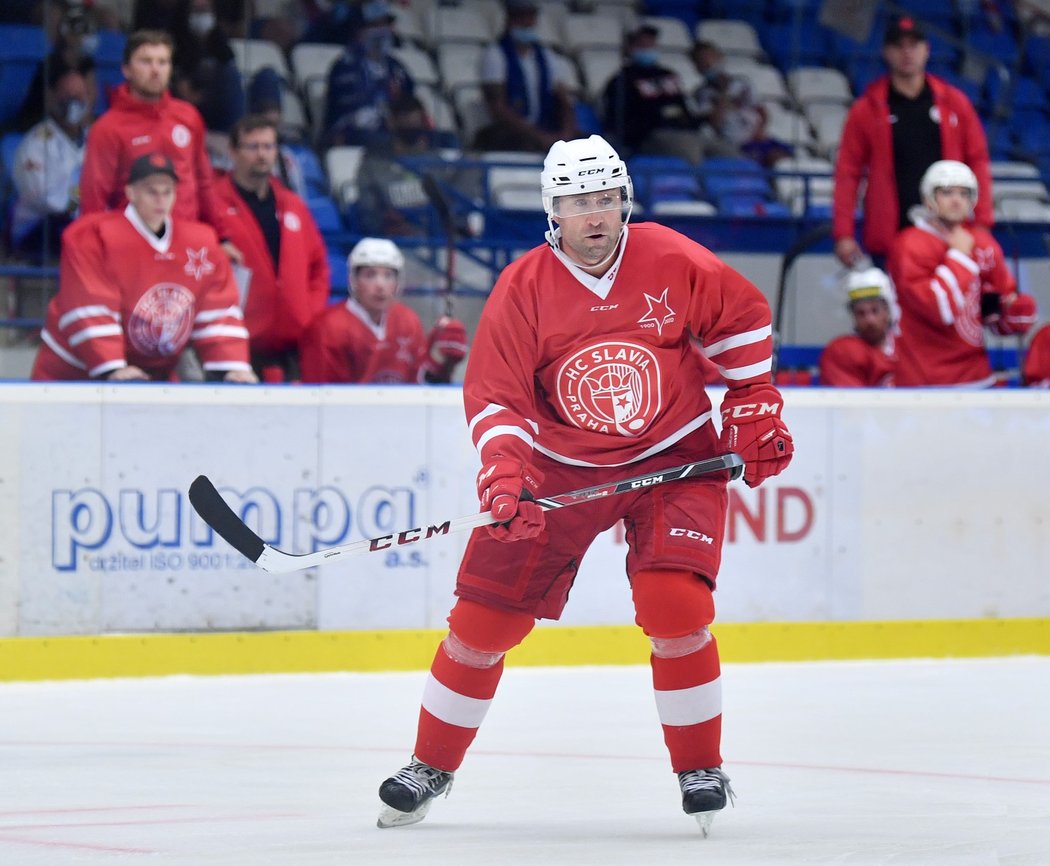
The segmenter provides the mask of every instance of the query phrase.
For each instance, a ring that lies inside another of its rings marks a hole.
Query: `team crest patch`
[[[207,259],[207,248],[203,247],[197,250],[186,248],[187,260],[184,270],[187,275],[193,276],[196,280],[200,281],[203,275],[212,273],[215,269],[215,265]]]
[[[129,342],[139,353],[149,356],[171,356],[180,353],[189,339],[194,319],[195,299],[193,293],[183,286],[171,283],[160,283],[150,288],[137,302],[129,318],[127,330]]]
[[[651,423],[661,408],[661,381],[657,359],[650,349],[640,344],[624,341],[609,341],[592,345],[576,353],[563,363],[556,376],[556,387],[562,416],[580,429],[631,437],[640,435]]]
[[[190,130],[184,124],[177,124],[172,127],[171,137],[174,144],[180,148],[185,148],[191,143],[192,137]]]

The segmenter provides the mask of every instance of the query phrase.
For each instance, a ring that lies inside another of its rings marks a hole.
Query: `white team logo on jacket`
[[[180,148],[184,148],[190,144],[192,137],[190,130],[184,124],[176,124],[172,129],[171,136],[173,143]]]
[[[656,356],[645,346],[627,341],[608,341],[589,346],[573,355],[561,365],[555,380],[562,416],[581,429],[635,437],[646,429],[661,409],[660,378]]]
[[[135,305],[128,322],[127,330],[129,342],[140,354],[152,356],[168,356],[178,354],[187,343],[193,325],[195,302],[194,294],[182,285],[170,283],[160,283],[147,290]]]

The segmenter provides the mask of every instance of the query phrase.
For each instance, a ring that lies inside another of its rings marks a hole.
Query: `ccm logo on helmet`
[[[597,167],[595,168],[585,169],[578,172],[578,176],[582,177],[587,176],[595,175],[604,173],[606,169],[603,167]]]
[[[684,537],[702,542],[709,545],[713,544],[713,538],[701,532],[682,528],[671,528],[668,534],[672,537]]]
[[[780,410],[781,404],[777,403],[770,403],[760,402],[762,403],[742,404],[723,411],[723,420],[727,420],[730,418],[738,418],[759,417],[767,415],[776,415]]]

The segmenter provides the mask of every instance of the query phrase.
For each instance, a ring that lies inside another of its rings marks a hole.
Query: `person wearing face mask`
[[[574,108],[567,78],[557,57],[538,41],[537,27],[539,8],[535,0],[506,0],[506,27],[499,41],[487,47],[481,58],[480,73],[483,95],[491,122],[479,130],[473,146],[480,150],[538,151],[545,152],[556,140],[574,138],[577,134]]]
[[[425,219],[429,203],[418,173],[413,171],[402,162],[403,158],[425,153],[431,146],[431,123],[423,105],[417,97],[405,93],[392,103],[387,124],[391,137],[389,144],[367,148],[358,173],[359,193],[356,212],[361,232],[386,237],[426,236],[429,232]]]
[[[15,254],[41,263],[57,260],[61,233],[76,215],[79,204],[79,178],[84,156],[86,129],[91,121],[89,85],[83,75],[72,69],[59,69],[52,72],[45,103],[47,116],[25,135],[15,154],[13,178],[17,193],[12,220],[11,241]]]
[[[619,73],[608,82],[603,96],[605,129],[620,141],[629,154],[639,153],[680,156],[695,164],[704,156],[698,131],[700,121],[688,106],[679,76],[676,72],[660,65],[657,44],[659,32],[654,26],[643,25],[627,35],[624,47],[624,63]]]
[[[177,96],[193,104],[201,114],[208,134],[222,137],[208,149],[224,153],[228,145],[228,134],[233,125],[245,112],[244,84],[228,39],[217,18],[213,0],[179,0],[176,9],[175,26],[173,33],[175,48],[173,56],[173,88]]]
[[[389,135],[383,122],[389,105],[400,96],[414,93],[414,81],[406,68],[390,53],[395,43],[393,28],[395,17],[389,3],[384,0],[369,0],[359,7],[360,25],[344,53],[338,58],[329,71],[322,145],[326,148],[335,145],[364,146],[389,143]]]

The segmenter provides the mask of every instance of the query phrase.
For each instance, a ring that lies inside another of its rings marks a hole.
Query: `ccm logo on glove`
[[[780,416],[783,403],[780,393],[772,384],[758,384],[728,391],[721,407],[723,426],[720,443],[724,449],[738,453],[745,461],[744,479],[747,486],[756,487],[767,478],[779,474],[790,462],[794,449],[792,437]]]

